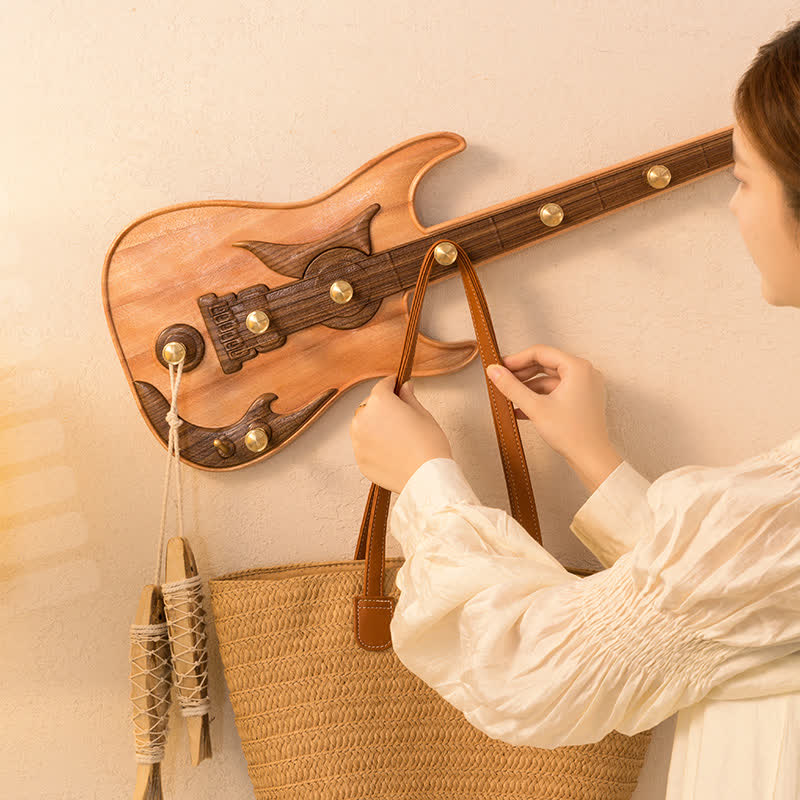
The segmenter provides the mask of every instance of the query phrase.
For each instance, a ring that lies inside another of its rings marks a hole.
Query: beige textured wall
[[[449,0],[435,4],[215,2],[31,2],[5,10],[2,38],[2,215],[2,363],[0,367],[2,486],[0,717],[4,721],[0,779],[6,797],[68,800],[130,796],[135,770],[128,698],[128,630],[141,586],[152,579],[165,454],[139,416],[112,345],[101,303],[100,274],[107,246],[124,226],[147,211],[178,202],[219,198],[282,202],[302,201],[332,186],[369,159],[405,138],[444,128],[464,134],[469,148],[425,177],[417,198],[421,221],[434,224],[732,123],[730,94],[758,46],[800,11],[777,0],[750,2],[491,3]],[[541,341],[591,359],[608,378],[610,431],[621,452],[650,480],[679,465],[728,463],[770,446],[798,429],[797,310],[766,305],[758,276],[727,205],[735,183],[727,171],[487,265],[480,273],[504,353]],[[205,577],[252,565],[350,557],[369,484],[354,464],[348,429],[352,411],[371,389],[372,380],[344,395],[315,427],[277,457],[232,474],[184,471],[189,535]],[[479,361],[456,374],[417,380],[417,394],[448,431],[458,459],[485,503],[508,507]],[[182,720],[174,713],[164,770],[167,798],[252,797],[216,650],[211,652],[214,760],[190,768]],[[522,423],[546,543],[562,561],[596,563],[567,527],[587,493],[568,467]],[[422,330],[446,341],[473,336],[461,281],[449,281],[428,291]],[[660,724],[635,799],[662,798],[674,724],[674,717]]]

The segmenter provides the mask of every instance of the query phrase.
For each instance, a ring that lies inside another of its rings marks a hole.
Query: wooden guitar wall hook
[[[346,390],[363,381],[393,374],[408,321],[409,302],[424,253],[435,240],[446,238],[459,244],[477,266],[722,170],[733,163],[731,126],[436,226],[423,227],[415,214],[414,197],[419,180],[438,162],[465,149],[463,137],[451,132],[428,133],[408,140],[372,159],[330,190],[304,202],[277,204],[222,200],[179,204],[149,213],[125,228],[111,245],[104,264],[102,287],[106,316],[120,361],[146,423],[166,448],[168,439],[169,354],[180,345],[184,353],[181,461],[204,470],[232,470],[269,458],[299,436]],[[444,374],[461,369],[478,355],[476,340],[440,342],[419,333],[412,376]],[[433,284],[458,273],[453,265],[437,264],[429,280]]]

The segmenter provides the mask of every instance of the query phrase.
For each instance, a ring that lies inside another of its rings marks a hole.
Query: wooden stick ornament
[[[173,537],[168,541],[166,561],[166,583],[162,585],[172,662],[181,711],[186,721],[192,765],[196,765],[212,755],[209,731],[209,702],[207,689],[208,663],[201,579],[198,573],[194,556],[187,540],[182,537]]]
[[[194,766],[212,755],[209,728],[209,703],[207,683],[208,662],[202,584],[190,546],[183,534],[181,472],[178,437],[178,427],[183,423],[177,412],[177,396],[185,359],[185,348],[170,342],[164,349],[164,357],[169,363],[172,400],[166,419],[169,425],[169,433],[160,530],[154,582],[143,588],[134,624],[130,628],[131,650],[131,695],[138,767],[133,800],[163,800],[160,764],[164,756],[172,684],[176,687],[182,714],[187,719],[191,761]],[[171,466],[175,471],[178,535],[168,542],[163,584],[161,583]]]
[[[143,588],[134,624],[131,627],[131,695],[136,746],[137,774],[134,795],[135,800],[162,800],[160,764],[163,760],[170,700],[171,678],[170,654],[163,600],[160,588],[156,585],[148,585]]]

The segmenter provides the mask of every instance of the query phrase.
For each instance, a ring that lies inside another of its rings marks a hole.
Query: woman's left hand
[[[418,401],[408,380],[400,387],[399,395],[394,392],[396,375],[389,375],[377,382],[362,407],[357,408],[351,422],[350,431],[354,454],[360,470],[370,481],[399,494],[412,474],[427,460],[438,457],[453,458],[449,441],[434,417]]]

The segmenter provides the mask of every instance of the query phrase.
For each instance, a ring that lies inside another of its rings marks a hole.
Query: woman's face
[[[738,122],[733,123],[734,177],[740,182],[728,205],[736,217],[745,244],[762,276],[762,294],[770,305],[800,307],[800,229],[787,202],[781,180],[768,163],[762,159]]]

